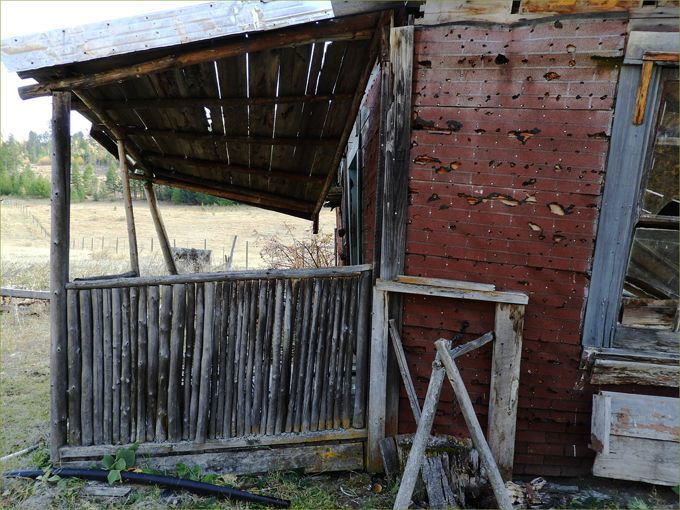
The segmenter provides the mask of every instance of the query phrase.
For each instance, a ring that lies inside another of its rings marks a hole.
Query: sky
[[[207,0],[135,1],[50,1],[1,0],[0,5],[0,38],[4,38],[26,35],[102,21],[167,10],[193,4],[203,3]],[[21,80],[16,73],[9,73],[4,65],[0,65],[0,129],[3,140],[7,140],[10,133],[19,141],[27,140],[30,131],[42,134],[50,129],[51,111],[51,99],[47,96],[24,101],[19,98],[17,90],[20,86],[36,83],[32,80]],[[80,131],[89,134],[90,123],[76,112],[71,112],[71,128],[72,134]]]

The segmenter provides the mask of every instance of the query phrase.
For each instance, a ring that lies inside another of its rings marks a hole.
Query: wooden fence
[[[103,445],[190,440],[199,443],[214,439],[272,435],[365,427],[371,290],[370,266],[311,270],[231,272],[147,278],[123,278],[94,281],[76,281],[68,284],[68,445]]]

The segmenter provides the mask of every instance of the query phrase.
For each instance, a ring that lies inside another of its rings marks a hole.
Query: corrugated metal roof
[[[4,65],[11,73],[85,61],[151,49],[166,47],[230,35],[268,30],[320,20],[333,18],[333,10],[330,1],[276,1],[268,2],[218,1],[149,14],[91,24],[2,40],[0,51]]]

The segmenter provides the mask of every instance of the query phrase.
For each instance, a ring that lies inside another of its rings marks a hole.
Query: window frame
[[[677,65],[665,62],[654,65],[648,88],[648,103],[642,124],[634,124],[635,111],[642,68],[641,57],[645,50],[655,51],[678,52],[678,33],[671,33],[672,37],[661,37],[655,33],[634,32],[630,37],[628,51],[620,72],[618,91],[607,166],[607,170],[593,260],[591,282],[585,311],[583,334],[583,345],[587,347],[613,348],[617,327],[623,287],[636,224],[639,218],[642,193],[646,183],[652,156],[652,147],[656,133],[659,106],[664,82],[669,76],[668,67],[677,69]]]

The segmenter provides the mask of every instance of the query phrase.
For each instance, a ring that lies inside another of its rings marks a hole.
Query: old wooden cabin
[[[38,82],[19,89],[22,98],[53,96],[52,267],[52,456],[65,464],[86,464],[118,445],[138,441],[148,458],[169,467],[189,454],[210,469],[239,473],[278,468],[380,470],[380,440],[417,429],[409,398],[424,398],[439,337],[465,343],[494,330],[495,342],[458,359],[458,366],[502,474],[575,475],[587,473],[673,485],[678,484],[678,1],[558,1],[428,2],[222,2],[2,41],[2,60],[9,69]],[[325,270],[177,275],[151,183],[196,190],[315,221],[325,201],[338,208],[344,266]],[[133,205],[127,203],[133,277],[68,281],[69,115],[73,109],[92,121],[91,136],[119,158],[125,179],[143,180],[170,275],[139,275],[136,263]],[[436,432],[465,436],[468,432],[451,391],[445,386],[434,425]],[[413,382],[413,393],[405,389],[388,333],[391,320]]]

